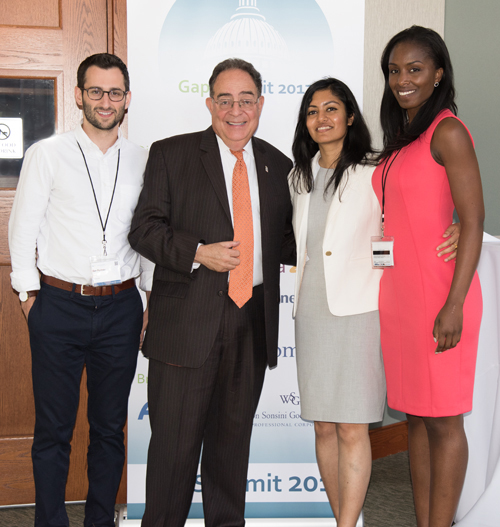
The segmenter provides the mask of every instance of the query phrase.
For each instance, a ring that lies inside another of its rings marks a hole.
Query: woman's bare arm
[[[440,122],[435,131],[431,143],[431,152],[435,160],[445,167],[454,203],[461,224],[460,245],[465,248],[458,253],[452,282],[446,302],[436,318],[433,331],[434,337],[437,341],[436,353],[441,352],[456,346],[461,337],[463,321],[463,305],[478,263],[481,250],[484,216],[484,206],[479,167],[472,143],[467,130],[457,119],[447,118]]]

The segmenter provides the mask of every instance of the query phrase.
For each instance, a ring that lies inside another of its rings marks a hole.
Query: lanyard
[[[106,219],[104,223],[103,222],[98,203],[92,179],[84,153],[78,141],[77,142],[83,157],[89,178],[93,193],[98,214],[103,232],[103,238],[102,242],[103,246],[103,255],[107,256],[106,244],[107,244],[105,233],[110,213],[111,208],[113,201],[116,188],[119,168],[120,158],[120,149],[118,149],[117,164],[115,179],[113,190],[107,214]]]
[[[382,172],[382,178],[381,176],[382,182],[382,222],[381,226],[382,230],[382,236],[384,236],[384,232],[385,210],[385,190],[388,174],[395,160],[401,151],[401,149],[396,152],[389,165],[387,169],[387,167],[390,158],[387,159],[384,165]]]

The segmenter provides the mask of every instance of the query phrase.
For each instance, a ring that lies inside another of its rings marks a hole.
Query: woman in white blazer
[[[370,236],[379,234],[380,228],[381,210],[376,196],[372,189],[371,178],[375,166],[358,164],[355,169],[350,168],[346,170],[346,175],[334,197],[329,208],[324,229],[322,250],[328,306],[332,315],[343,316],[378,310],[379,283],[382,273],[381,269],[373,270],[371,264],[371,250]],[[300,286],[307,257],[306,244],[311,193],[292,192],[294,210],[293,223],[297,247],[296,300],[293,313],[295,317]],[[312,174],[317,175],[320,168],[319,161],[322,152],[318,151],[311,162]]]
[[[296,336],[296,351],[302,418],[314,421],[316,438],[316,454],[320,472],[338,527],[355,527],[366,495],[371,471],[371,448],[368,431],[368,423],[382,420],[385,403],[385,382],[380,345],[380,330],[378,314],[378,298],[381,269],[371,269],[371,237],[380,235],[381,211],[370,182],[374,168],[370,135],[353,94],[347,86],[337,79],[327,78],[316,82],[309,87],[302,100],[292,149],[295,160],[289,179],[294,211],[293,224],[297,247],[297,263],[294,313]],[[458,235],[453,234],[440,248],[448,247],[439,254],[452,253]],[[444,235],[452,234],[449,228]]]

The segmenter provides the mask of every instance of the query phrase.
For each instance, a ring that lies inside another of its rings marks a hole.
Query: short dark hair
[[[214,97],[214,86],[218,76],[224,71],[237,69],[245,72],[250,75],[256,86],[259,98],[261,96],[262,88],[262,79],[261,75],[252,64],[242,59],[236,58],[229,58],[216,65],[209,80],[210,96]]]
[[[86,73],[89,67],[94,66],[104,69],[119,68],[123,75],[124,79],[125,91],[128,92],[130,88],[130,81],[127,67],[121,59],[116,55],[105,53],[98,53],[88,57],[79,65],[77,73],[77,85],[80,89],[84,88]]]
[[[452,64],[446,44],[438,33],[430,28],[415,25],[400,32],[391,38],[383,52],[381,59],[381,66],[385,80],[385,84],[380,113],[381,124],[384,135],[384,148],[379,158],[383,159],[389,157],[394,151],[406,146],[419,137],[430,125],[438,113],[444,109],[448,109],[456,115],[457,111],[455,100],[454,78]],[[389,62],[391,53],[397,45],[404,42],[410,42],[421,48],[433,62],[436,69],[443,68],[443,74],[438,86],[434,90],[430,98],[419,110],[410,124],[406,124],[406,112],[399,105],[389,85]]]
[[[314,82],[306,91],[301,102],[292,148],[295,164],[294,168],[290,176],[293,189],[297,192],[311,192],[314,187],[314,175],[311,168],[311,160],[319,149],[318,145],[311,137],[307,127],[307,116],[309,107],[314,95],[317,91],[328,90],[344,104],[347,118],[353,117],[352,124],[347,127],[347,133],[344,139],[342,151],[334,171],[326,186],[325,192],[333,185],[334,192],[338,187],[344,176],[347,177],[347,170],[359,164],[372,164],[370,157],[373,153],[370,134],[357,102],[352,92],[346,84],[337,79],[329,77]]]

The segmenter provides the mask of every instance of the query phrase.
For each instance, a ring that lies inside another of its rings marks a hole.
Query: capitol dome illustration
[[[238,57],[253,63],[257,68],[289,60],[289,51],[283,38],[275,28],[266,22],[265,18],[257,7],[257,0],[239,0],[239,6],[231,17],[230,21],[220,28],[209,41],[205,49],[204,58],[215,63],[231,57]]]

